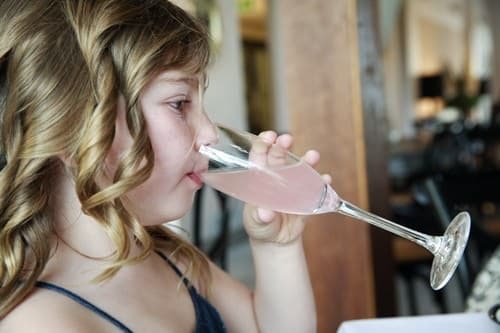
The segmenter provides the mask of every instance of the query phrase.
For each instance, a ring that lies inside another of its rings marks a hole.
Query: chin
[[[162,211],[157,211],[153,213],[152,211],[148,212],[144,212],[143,217],[140,219],[143,226],[148,226],[159,225],[181,219],[189,212],[192,207],[192,200],[189,202],[185,202],[181,204],[177,205],[172,205],[169,207]]]
[[[156,217],[151,217],[143,219],[141,219],[141,224],[144,226],[151,226],[160,225],[178,220],[182,219],[187,213],[189,211],[184,211],[186,212],[181,212],[173,214],[171,213],[167,215],[168,214],[162,214]]]
[[[167,186],[162,187],[161,190],[146,192],[135,192],[133,197],[129,197],[133,203],[133,209],[141,222],[142,226],[160,225],[171,221],[178,220],[185,216],[192,208],[196,191],[192,186],[185,186],[191,183],[181,182],[182,186],[178,186],[173,190],[164,191]],[[186,178],[190,182],[192,181]]]

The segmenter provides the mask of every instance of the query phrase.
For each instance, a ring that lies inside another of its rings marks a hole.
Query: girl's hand
[[[305,223],[305,216],[285,214],[276,212],[266,209],[257,207],[247,204],[244,210],[244,226],[249,236],[252,240],[264,242],[272,242],[282,244],[287,244],[299,239],[304,229]],[[285,164],[287,151],[291,148],[293,139],[291,135],[286,134],[278,136],[275,132],[269,131],[265,131],[258,136],[263,140],[254,144],[250,153],[250,160],[255,163],[261,165],[281,165]],[[307,163],[312,166],[316,165],[321,157],[317,151],[310,150],[301,158]],[[331,179],[329,175],[323,175],[325,182],[330,183]]]

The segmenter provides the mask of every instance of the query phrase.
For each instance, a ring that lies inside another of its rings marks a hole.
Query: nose
[[[197,133],[196,138],[195,147],[197,151],[203,145],[214,144],[218,142],[218,135],[216,126],[206,114],[203,109],[200,116],[200,122]]]

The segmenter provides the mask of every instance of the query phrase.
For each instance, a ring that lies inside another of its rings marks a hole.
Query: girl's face
[[[201,144],[213,143],[217,141],[215,128],[204,112],[202,104],[202,94],[200,82],[200,76],[195,76],[179,71],[170,70],[162,73],[156,77],[146,86],[141,95],[140,101],[146,123],[149,136],[155,156],[155,161],[152,173],[148,180],[128,193],[126,204],[139,219],[143,225],[154,225],[177,219],[186,214],[192,205],[194,194],[202,185],[200,175],[207,167],[207,162],[198,154],[198,149]],[[119,102],[115,136],[112,147],[107,159],[111,170],[115,170],[121,154],[132,145],[132,139],[128,130],[126,120],[126,111],[123,98]]]

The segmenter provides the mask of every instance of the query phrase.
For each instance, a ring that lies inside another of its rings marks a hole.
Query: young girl
[[[219,269],[194,247],[161,224],[184,216],[191,207],[195,191],[200,188],[200,173],[206,168],[198,152],[199,145],[217,142],[214,127],[204,112],[201,99],[209,56],[209,41],[204,29],[181,9],[165,0],[1,0],[0,6],[0,79],[1,145],[6,164],[0,173],[0,332],[307,332],[315,331],[315,308],[301,240],[304,221],[301,217],[281,214],[249,206],[245,207],[243,221],[250,239],[256,273],[256,290],[251,291]],[[260,135],[267,144],[275,143],[289,150],[292,137],[266,132]],[[314,165],[320,157],[312,150],[303,157],[306,162]]]

